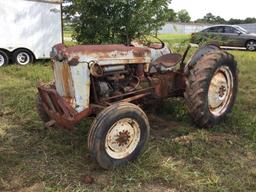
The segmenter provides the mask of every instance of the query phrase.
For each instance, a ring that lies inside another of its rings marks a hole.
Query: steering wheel
[[[142,36],[142,40],[144,45],[150,48],[155,49],[161,49],[165,47],[165,44],[162,40],[155,36],[150,36],[150,40],[148,37],[144,36]],[[155,39],[158,41],[156,42],[155,42],[151,39]]]

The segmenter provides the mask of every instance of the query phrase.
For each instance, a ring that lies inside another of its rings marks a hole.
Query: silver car
[[[216,25],[218,26],[213,26],[205,29],[200,32],[192,34],[191,41],[191,43],[199,44],[204,42],[218,44],[219,46],[238,47],[245,47],[247,50],[252,51],[256,51],[256,34],[252,33],[250,33],[246,30],[239,26],[235,25]]]

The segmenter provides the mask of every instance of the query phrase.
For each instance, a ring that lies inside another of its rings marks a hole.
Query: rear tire
[[[139,155],[148,139],[149,135],[150,126],[149,125],[148,119],[144,112],[140,108],[135,105],[128,103],[118,103],[120,104],[115,104],[103,110],[95,119],[93,123],[89,132],[88,141],[88,147],[93,159],[96,160],[101,167],[106,169],[110,169],[126,164],[130,161],[134,160]]]
[[[192,69],[195,64],[203,57],[207,54],[214,51],[219,51],[220,49],[221,48],[217,46],[212,44],[209,44],[202,46],[198,48],[198,49],[195,53],[191,58],[185,68],[185,74],[188,74],[189,70]]]
[[[256,41],[254,40],[249,40],[246,44],[246,49],[249,51],[256,51]]]
[[[24,49],[20,49],[16,50],[13,54],[13,60],[16,64],[23,65],[23,66],[34,62],[34,57],[32,53],[28,50]]]
[[[0,67],[2,67],[8,64],[9,64],[9,58],[7,54],[8,53],[4,53],[6,52],[0,50]]]
[[[188,108],[190,114],[195,123],[201,127],[211,127],[216,124],[227,115],[227,113],[231,112],[233,106],[236,98],[238,86],[237,70],[236,66],[237,64],[232,55],[226,52],[222,51],[215,51],[205,55],[192,68],[189,72],[188,77],[186,83],[186,90],[184,95]]]

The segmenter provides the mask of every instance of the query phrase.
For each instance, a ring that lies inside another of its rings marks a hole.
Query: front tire
[[[13,60],[16,64],[23,65],[23,66],[28,64],[33,63],[34,59],[33,54],[29,51],[25,49],[20,49],[16,50],[13,54]]]
[[[186,90],[184,95],[188,108],[190,114],[195,123],[201,127],[211,127],[218,123],[222,119],[231,111],[235,101],[238,89],[237,64],[232,55],[226,52],[222,51],[214,51],[208,54],[207,54],[193,66],[189,73],[186,83]]]
[[[89,132],[88,143],[88,147],[91,153],[93,159],[96,160],[101,167],[106,169],[110,169],[126,164],[130,161],[134,160],[139,155],[148,139],[149,135],[150,126],[149,125],[148,119],[144,112],[140,108],[135,105],[128,103],[118,103],[120,104],[115,104],[103,110],[95,119],[93,123]]]
[[[3,51],[0,50],[0,67],[2,67],[8,64],[9,64],[9,58],[7,54]]]
[[[256,41],[255,40],[251,40],[247,42],[246,45],[246,49],[249,51],[256,51]]]

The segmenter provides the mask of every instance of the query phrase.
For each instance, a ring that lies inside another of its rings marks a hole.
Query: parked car
[[[213,26],[205,29],[200,32],[192,34],[191,39],[191,43],[198,44],[205,43],[203,42],[218,44],[219,46],[238,47],[244,47],[248,50],[251,51],[255,51],[256,49],[256,34],[252,33],[250,33],[246,30],[239,26],[233,25],[220,25],[216,26]]]

